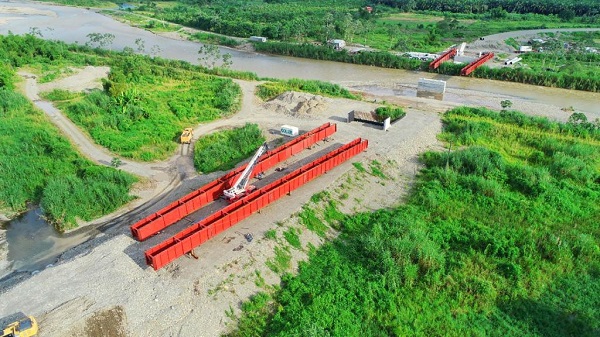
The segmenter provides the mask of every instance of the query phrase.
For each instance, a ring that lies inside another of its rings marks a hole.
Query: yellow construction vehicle
[[[185,128],[180,137],[180,142],[183,144],[190,144],[193,136],[193,129],[191,128]]]
[[[7,325],[3,328],[2,337],[27,337],[36,336],[38,332],[38,324],[33,316],[27,316],[21,313],[19,313],[16,321]]]

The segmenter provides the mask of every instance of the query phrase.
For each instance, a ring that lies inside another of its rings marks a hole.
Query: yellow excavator
[[[38,324],[33,316],[27,316],[21,313],[20,313],[16,321],[5,326],[2,331],[2,337],[29,337],[36,336],[38,332]]]
[[[190,144],[192,140],[193,134],[193,128],[185,128],[180,137],[180,142],[183,144]]]

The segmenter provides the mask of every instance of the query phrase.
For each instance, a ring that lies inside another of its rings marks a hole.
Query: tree
[[[334,18],[332,13],[327,13],[325,16],[324,22],[325,22],[324,28],[325,32],[325,41],[327,41],[333,36],[335,29]]]
[[[89,40],[85,45],[89,47],[95,47],[103,49],[108,46],[114,41],[115,37],[115,35],[108,33],[91,33],[87,35],[87,36]]]
[[[113,157],[115,158],[112,158],[111,162],[111,166],[115,168],[117,168],[122,165],[122,162],[120,158],[117,157]]]
[[[512,101],[508,100],[502,100],[500,103],[503,110],[505,110],[511,107],[512,107],[513,103]]]
[[[507,17],[508,15],[507,11],[505,10],[501,7],[496,7],[490,10],[490,17],[493,19],[503,19]]]
[[[568,120],[568,123],[571,124],[577,125],[584,124],[588,122],[587,116],[584,113],[576,112],[572,114],[571,114]]]
[[[138,53],[142,53],[145,52],[145,41],[140,38],[137,38],[135,41],[135,43],[137,47],[137,51]]]
[[[150,52],[153,57],[157,56],[162,50],[160,46],[155,44],[156,45],[153,45]]]
[[[216,45],[205,44],[200,47],[198,53],[199,55],[198,60],[201,66],[210,69],[215,68],[220,61],[220,67],[225,68],[229,68],[232,64],[231,58],[231,54],[228,53],[222,54],[220,50]]]
[[[561,20],[566,21],[571,21],[576,16],[575,12],[571,9],[562,9],[558,14],[558,16]]]
[[[40,29],[37,27],[30,27],[30,29],[29,34],[33,36],[43,37],[43,36]]]

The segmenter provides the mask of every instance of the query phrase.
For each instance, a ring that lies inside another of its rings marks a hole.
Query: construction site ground
[[[134,192],[140,198],[116,213],[85,225],[98,227],[99,234],[65,253],[52,265],[34,272],[17,274],[0,284],[0,318],[21,310],[38,318],[41,336],[217,336],[231,329],[235,321],[232,315],[240,313],[240,303],[260,291],[269,290],[281,280],[266,264],[275,257],[275,246],[288,247],[292,255],[291,272],[295,270],[299,261],[307,259],[308,245],[318,246],[326,240],[300,225],[297,214],[303,206],[322,207],[309,201],[318,192],[327,191],[345,213],[367,212],[400,204],[419,169],[418,155],[427,150],[443,150],[443,145],[435,138],[441,129],[440,113],[459,104],[420,98],[381,94],[367,94],[363,101],[327,98],[304,93],[288,92],[266,103],[253,95],[257,82],[236,81],[241,85],[244,97],[241,111],[232,117],[199,126],[194,131],[194,138],[218,130],[251,122],[258,124],[268,138],[269,144],[275,146],[288,139],[277,132],[282,124],[295,125],[305,132],[327,122],[337,123],[338,131],[329,142],[323,142],[278,166],[292,169],[358,137],[370,140],[367,151],[295,191],[194,250],[199,259],[185,256],[156,272],[144,262],[144,250],[172,235],[203,215],[197,214],[141,244],[131,237],[129,227],[132,223],[223,174],[196,175],[192,165],[193,142],[186,151],[180,151],[169,160],[161,163],[137,163],[126,161],[121,168],[145,177]],[[59,111],[45,109],[37,94],[40,89],[32,75],[24,73],[23,91],[42,108],[83,154],[100,163],[112,157],[66,120]],[[373,125],[358,122],[346,123],[347,113],[352,110],[369,111],[381,105],[375,101],[399,104],[406,107],[407,115],[385,132]],[[516,110],[566,121],[569,114],[556,107],[512,98]],[[448,92],[468,105],[484,105],[498,110],[504,96],[490,97],[486,94],[455,89]],[[289,247],[282,233],[293,227],[300,232],[302,249]],[[93,77],[95,86],[104,72],[90,67],[78,71],[83,81]],[[393,83],[356,83],[342,83],[351,89],[392,87]],[[375,161],[381,164],[385,178],[370,173],[369,167]],[[284,172],[267,172],[267,179],[251,182],[260,187]],[[361,173],[352,162],[360,162],[367,170]],[[219,201],[201,212],[214,210],[224,202]],[[265,232],[276,231],[276,239],[265,238]],[[250,232],[254,238],[250,243],[243,236]],[[328,237],[335,237],[335,231],[329,230]]]

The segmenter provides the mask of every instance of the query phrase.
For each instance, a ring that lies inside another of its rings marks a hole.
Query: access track
[[[368,146],[368,141],[360,138],[353,141],[307,164],[261,189],[256,190],[239,200],[212,214],[163,242],[145,252],[146,263],[156,270],[184,255],[191,252],[195,248],[254,213],[285,195],[332,169],[365,150]]]

